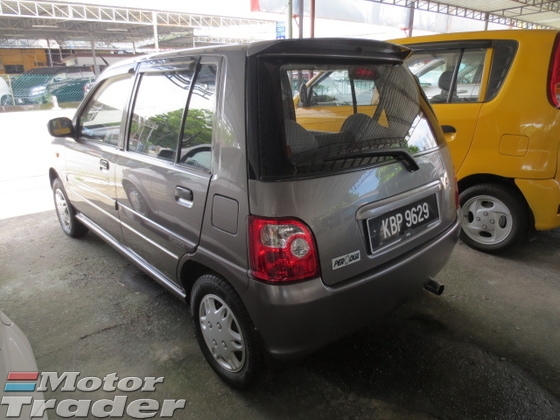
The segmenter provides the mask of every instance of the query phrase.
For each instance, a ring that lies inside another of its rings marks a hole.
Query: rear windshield
[[[255,177],[265,180],[293,178],[328,175],[337,171],[358,170],[368,166],[385,164],[399,157],[403,151],[412,156],[437,147],[437,140],[421,109],[421,96],[415,79],[402,64],[345,62],[333,63],[331,58],[316,63],[301,59],[271,58],[262,58],[255,64],[257,75],[256,93],[251,96],[250,115],[257,115],[249,152]]]

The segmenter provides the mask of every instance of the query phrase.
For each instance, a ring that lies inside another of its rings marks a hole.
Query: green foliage
[[[183,109],[178,109],[168,113],[156,115],[152,117],[145,123],[134,121],[131,129],[131,133],[135,133],[137,138],[143,141],[149,147],[155,145],[174,150],[176,147],[180,132]],[[188,113],[185,128],[182,147],[189,147],[201,144],[207,144],[211,143],[212,126],[212,112],[204,109],[191,109]]]
[[[183,147],[190,147],[202,144],[210,144],[212,135],[212,124],[213,114],[211,111],[204,109],[190,109],[187,116],[185,131],[183,138]]]
[[[148,121],[154,128],[149,137],[150,143],[161,146],[162,147],[176,150],[176,145],[180,129],[183,109],[178,109],[167,113],[158,115],[151,117]]]

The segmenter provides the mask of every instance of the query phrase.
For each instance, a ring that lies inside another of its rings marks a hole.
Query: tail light
[[[292,219],[272,219],[249,216],[249,247],[251,272],[254,277],[260,280],[272,282],[287,282],[307,279],[319,276],[319,268],[317,252],[314,237],[309,228],[300,221]]]
[[[560,36],[557,36],[554,46],[550,65],[549,70],[549,89],[548,93],[549,99],[552,105],[556,107],[560,107]]]

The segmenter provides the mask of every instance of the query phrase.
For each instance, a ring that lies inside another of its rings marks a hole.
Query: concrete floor
[[[437,279],[447,287],[441,298],[424,292],[367,328],[279,372],[268,384],[246,393],[234,391],[222,384],[205,362],[194,339],[187,308],[91,233],[79,241],[64,236],[57,222],[46,183],[47,137],[42,127],[54,111],[32,114],[0,113],[0,125],[4,134],[0,138],[3,151],[21,149],[21,155],[3,153],[0,157],[0,308],[25,331],[34,349],[40,371],[80,371],[80,377],[101,377],[116,372],[119,377],[165,377],[148,396],[141,392],[47,392],[45,396],[52,399],[112,399],[117,395],[126,395],[130,399],[186,399],[186,408],[175,413],[175,419],[282,419],[287,418],[316,419],[560,419],[560,229],[538,234],[535,240],[499,257],[478,253],[459,243],[450,262]],[[49,418],[59,418],[51,412]]]

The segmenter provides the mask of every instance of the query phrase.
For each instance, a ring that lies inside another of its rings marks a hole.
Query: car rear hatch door
[[[254,106],[258,117],[249,141],[250,172],[254,174],[249,186],[251,214],[263,217],[295,217],[308,225],[316,241],[322,278],[325,284],[333,285],[356,278],[374,269],[382,270],[384,265],[427,243],[456,221],[456,199],[452,165],[441,131],[414,78],[401,62],[407,53],[394,46],[376,43],[362,46],[368,54],[349,53],[348,57],[316,57],[303,54],[296,56],[267,56],[252,65],[257,86],[248,81],[252,93],[249,110]],[[296,90],[293,81],[299,73],[310,76],[303,90]]]

